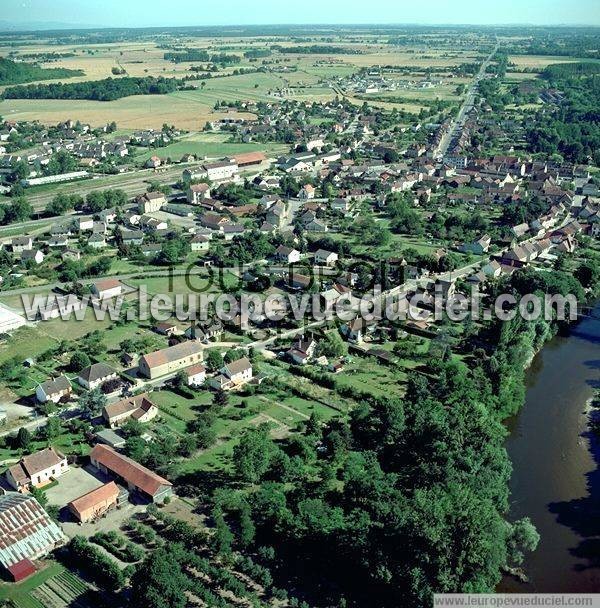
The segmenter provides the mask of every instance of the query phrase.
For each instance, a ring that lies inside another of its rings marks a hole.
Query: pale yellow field
[[[38,120],[45,124],[54,124],[69,118],[97,126],[116,120],[120,129],[161,128],[164,123],[173,124],[179,128],[191,130],[201,130],[205,123],[225,116],[225,113],[215,112],[207,104],[196,102],[192,99],[182,99],[168,95],[156,96],[133,96],[110,102],[102,102],[74,100],[7,100],[0,104],[0,111],[4,118],[15,120]],[[253,114],[243,113],[237,115],[246,118],[254,118]]]
[[[333,98],[336,92],[328,86],[328,77],[346,76],[363,67],[386,65],[425,67],[445,67],[473,61],[478,57],[474,51],[451,51],[419,48],[412,52],[364,38],[361,42],[352,43],[337,39],[333,43],[315,42],[323,45],[358,48],[363,54],[331,55],[296,54],[273,55],[268,59],[272,68],[297,67],[296,71],[261,73],[211,78],[201,87],[198,81],[193,82],[199,88],[194,91],[183,91],[161,96],[134,96],[110,102],[98,102],[83,100],[40,100],[12,99],[0,102],[0,115],[16,120],[38,120],[47,124],[54,124],[69,118],[98,126],[114,120],[120,129],[159,128],[165,123],[193,131],[201,130],[206,122],[225,116],[213,110],[216,102],[245,100],[254,101],[274,101],[273,93],[278,89],[291,88],[288,98],[303,101],[325,101]],[[112,67],[123,67],[129,76],[160,76],[181,78],[190,74],[191,63],[176,64],[163,59],[165,51],[154,42],[137,41],[128,43],[59,46],[42,43],[15,49],[20,53],[72,52],[76,55],[47,63],[43,67],[60,67],[84,70],[86,75],[64,80],[74,82],[114,77]],[[456,78],[432,90],[398,91],[394,95],[411,98],[411,102],[403,105],[372,101],[373,105],[386,108],[399,108],[414,112],[421,110],[420,99],[457,99],[453,90],[466,79]],[[183,48],[209,48],[219,52],[242,54],[248,48],[269,46],[269,41],[232,38],[203,39],[183,37],[176,42]],[[259,67],[261,63],[244,61],[240,64],[228,68],[222,73],[230,74],[238,67]],[[330,58],[344,62],[319,65],[318,61]],[[297,44],[274,39],[273,44],[288,46]],[[351,99],[361,105],[363,100]],[[241,114],[248,118],[253,115]]]
[[[532,68],[541,70],[545,68],[547,65],[559,63],[566,63],[577,62],[578,58],[559,56],[539,56],[529,55],[527,56],[513,55],[509,57],[509,61],[520,68]]]

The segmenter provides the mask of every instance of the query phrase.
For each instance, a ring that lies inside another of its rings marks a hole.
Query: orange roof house
[[[168,481],[135,461],[117,452],[108,446],[97,443],[90,455],[91,464],[101,471],[116,478],[128,486],[130,492],[136,492],[142,497],[155,503],[161,503],[168,497],[172,495],[172,484]]]
[[[78,521],[84,523],[95,519],[117,504],[117,500],[119,495],[119,489],[115,482],[111,481],[74,500],[68,504],[68,508]]]

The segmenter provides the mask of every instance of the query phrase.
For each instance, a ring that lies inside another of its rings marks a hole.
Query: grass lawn
[[[212,394],[208,391],[200,391],[196,393],[193,399],[187,399],[183,396],[170,390],[162,390],[152,391],[151,400],[160,408],[161,412],[172,414],[185,420],[193,420],[196,416],[201,406],[206,406],[212,403]]]
[[[0,345],[0,363],[1,363],[13,357],[17,357],[23,360],[29,357],[36,357],[56,344],[56,339],[36,327],[23,326],[13,333],[10,339]]]
[[[220,157],[247,152],[260,151],[269,156],[276,156],[289,151],[289,145],[273,143],[239,143],[224,141],[221,134],[199,133],[166,146],[154,149],[148,149],[139,153],[135,158],[137,162],[144,162],[152,156],[157,156],[163,159],[170,158],[176,161],[185,154],[193,154],[199,157]]]
[[[396,366],[387,366],[377,363],[372,357],[353,357],[353,361],[346,365],[344,371],[338,374],[336,378],[340,385],[349,386],[369,393],[375,396],[401,396],[404,390],[402,384],[406,379],[406,374]]]

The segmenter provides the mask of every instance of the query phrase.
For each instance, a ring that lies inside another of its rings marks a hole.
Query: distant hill
[[[0,85],[20,84],[25,83],[42,80],[69,78],[85,74],[82,70],[74,70],[63,68],[42,68],[37,64],[22,62],[17,62],[4,58],[0,58]]]

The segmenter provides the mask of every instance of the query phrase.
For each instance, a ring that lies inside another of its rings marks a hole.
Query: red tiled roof
[[[91,452],[90,457],[93,461],[97,462],[113,473],[124,479],[127,483],[132,485],[149,495],[154,496],[159,491],[162,486],[173,486],[170,482],[131,459],[118,453],[108,446],[100,444],[97,444]]]
[[[237,154],[232,157],[238,165],[242,165],[250,163],[257,163],[262,162],[266,159],[265,155],[261,152],[250,152],[244,153]]]
[[[203,365],[199,364],[197,364],[189,367],[184,370],[187,376],[190,377],[201,373],[206,371],[206,369]]]
[[[98,281],[94,284],[97,291],[99,292],[118,287],[123,285],[121,283],[118,279],[106,279]]]
[[[115,482],[111,481],[70,502],[68,506],[80,514],[110,499],[116,499],[119,494],[119,489]]]

